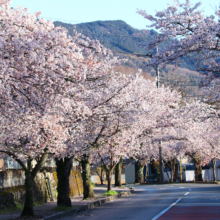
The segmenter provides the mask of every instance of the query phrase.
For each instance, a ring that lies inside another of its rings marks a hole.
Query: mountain
[[[88,37],[92,39],[98,39],[105,47],[109,48],[113,51],[129,53],[137,53],[144,54],[147,52],[143,48],[139,47],[140,44],[153,39],[157,34],[157,32],[153,30],[139,30],[132,27],[125,22],[120,20],[114,21],[99,21],[77,24],[76,26],[75,24],[77,32],[81,33]],[[68,30],[70,35],[72,35],[74,29],[73,25],[60,22],[54,22],[55,25],[64,27]]]
[[[99,21],[84,23],[76,24],[75,27],[71,24],[56,21],[54,22],[55,26],[61,26],[66,28],[71,36],[73,36],[73,30],[77,29],[77,32],[85,35],[92,39],[98,39],[105,47],[110,49],[118,55],[127,57],[126,56],[130,54],[139,54],[146,55],[150,51],[146,51],[141,45],[152,40],[157,36],[157,32],[152,29],[150,30],[145,29],[141,30],[133,28],[125,22],[121,20],[116,20],[114,21]],[[190,63],[183,58],[180,67],[185,68],[192,70],[195,70],[194,65]],[[131,67],[137,66],[131,60],[127,64]],[[146,69],[144,63],[146,62],[141,62],[142,66],[137,65],[143,69]],[[166,43],[159,45],[160,48],[166,47]]]

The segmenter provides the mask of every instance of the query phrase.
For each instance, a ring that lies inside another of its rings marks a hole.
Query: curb
[[[124,197],[130,195],[135,191],[133,190],[129,190],[131,191],[124,192],[120,192],[118,195],[110,196],[106,198],[95,201],[86,205],[82,205],[81,207],[72,209],[67,211],[61,212],[55,214],[44,218],[44,220],[55,220],[60,218],[67,217],[67,216],[76,214],[80,212],[85,211],[89,209],[91,209],[95,207],[98,207],[110,201],[115,200],[119,198]]]
[[[162,185],[177,184],[220,184],[220,182],[203,182],[199,181],[195,182],[191,181],[193,182],[185,182],[171,183],[170,182],[164,183],[142,183],[138,185]]]

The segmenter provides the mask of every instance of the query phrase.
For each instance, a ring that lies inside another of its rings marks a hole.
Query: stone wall
[[[0,170],[4,168],[4,159],[2,158],[0,158]]]
[[[69,182],[70,180],[70,197],[79,196],[83,195],[83,184],[81,176],[81,172],[80,174],[79,170],[71,170],[70,178]]]
[[[5,171],[0,171],[0,207],[11,206],[15,205],[16,202],[23,203],[25,194],[24,187],[25,176],[23,170],[9,170]],[[54,202],[57,198],[57,177],[55,169],[51,169],[50,171],[44,169],[44,171],[38,173],[35,178],[34,197],[34,201],[38,201],[43,202],[51,201],[53,198]],[[72,169],[70,176],[70,197],[83,195],[83,186],[80,171],[76,169]],[[49,182],[51,187],[52,195],[51,195],[50,191]]]
[[[23,186],[24,184],[25,179],[24,172],[23,170],[5,170],[0,172],[0,190],[7,188],[19,186]]]
[[[69,179],[70,189],[69,196],[71,197],[78,196],[82,196],[83,194],[83,184],[81,174],[79,170],[73,168],[71,171]],[[57,174],[54,170],[53,174],[56,182],[56,186],[58,182],[57,175]]]
[[[34,180],[35,180],[35,199],[38,201],[42,201],[44,202],[56,200],[57,196],[57,183],[55,179],[54,172],[39,172],[36,176]],[[52,194],[51,196],[50,189],[49,185],[50,183]]]
[[[5,207],[15,206],[17,202],[18,203],[23,203],[24,199],[25,193],[24,187],[12,187],[14,188],[8,188],[3,190],[5,191],[0,191],[0,209],[4,208]]]

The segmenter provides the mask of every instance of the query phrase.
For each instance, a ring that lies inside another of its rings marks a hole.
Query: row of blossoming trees
[[[215,15],[206,16],[203,11],[199,10],[201,2],[194,4],[190,3],[190,0],[174,0],[174,3],[163,10],[156,12],[155,16],[152,15],[143,10],[138,10],[139,15],[140,14],[152,24],[148,27],[155,28],[159,33],[158,35],[153,41],[142,46],[146,48],[147,51],[151,50],[162,43],[166,42],[167,47],[160,48],[159,53],[155,54],[152,54],[152,58],[148,64],[149,66],[154,67],[161,65],[163,66],[171,63],[177,65],[184,59],[186,61],[194,64],[197,71],[204,76],[200,86],[205,86],[210,96],[208,101],[218,107],[219,105],[219,85],[220,67],[219,63],[220,41],[220,25],[219,21],[220,13],[220,9],[216,7],[215,10]],[[199,118],[204,118],[202,122],[194,119],[190,128],[191,132],[190,138],[196,146],[193,153],[188,151],[187,154],[193,158],[195,163],[198,164],[206,160],[203,158],[212,159],[213,164],[215,167],[215,161],[219,154],[218,143],[219,145],[218,130],[219,125],[218,120],[219,114],[216,110],[215,114],[210,112],[212,116],[199,116]],[[201,181],[201,169],[196,171],[198,177]],[[212,115],[217,115],[215,120]],[[196,122],[198,123],[196,127]]]
[[[10,0],[0,0],[0,54],[1,58],[0,67],[1,72],[0,77],[0,112],[0,151],[3,156],[9,155],[20,164],[25,172],[25,185],[26,195],[22,216],[34,215],[33,206],[33,185],[35,176],[49,156],[55,158],[57,166],[58,184],[58,205],[72,206],[69,196],[69,176],[73,160],[78,159],[82,167],[84,199],[95,196],[91,187],[90,172],[90,163],[102,163],[108,173],[108,190],[111,190],[111,178],[113,170],[118,166],[122,159],[131,157],[135,158],[141,169],[151,158],[158,159],[158,145],[162,142],[164,160],[173,161],[187,154],[194,159],[196,166],[196,179],[202,176],[199,166],[219,157],[218,146],[218,136],[219,132],[218,123],[218,109],[198,101],[193,101],[189,103],[183,102],[181,95],[175,90],[163,87],[157,88],[155,82],[146,79],[138,72],[134,75],[125,75],[113,71],[112,67],[124,61],[113,57],[112,53],[101,45],[98,41],[91,40],[75,32],[73,38],[67,35],[67,30],[60,27],[55,28],[52,22],[40,18],[40,12],[33,15],[23,8],[15,9],[9,7]]]

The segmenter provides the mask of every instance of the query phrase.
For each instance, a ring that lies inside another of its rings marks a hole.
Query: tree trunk
[[[34,192],[34,179],[36,175],[47,159],[48,157],[48,149],[46,148],[45,147],[44,152],[41,156],[42,157],[38,157],[36,161],[37,162],[34,168],[32,168],[32,162],[33,158],[29,157],[27,161],[27,165],[26,166],[25,162],[20,159],[18,159],[16,155],[14,153],[5,151],[0,151],[0,152],[8,154],[11,158],[12,157],[18,162],[25,172],[25,200],[23,210],[21,214],[22,218],[24,216],[30,217],[28,216],[34,216],[33,202]]]
[[[176,159],[174,161],[175,173],[174,171],[175,180],[178,181],[179,181],[178,176],[178,165]]]
[[[216,158],[212,159],[213,169],[213,181],[216,182],[216,171],[215,173],[216,169],[215,171],[216,163],[216,159],[214,159]]]
[[[137,163],[136,178],[134,179],[136,179],[135,183],[143,183],[144,181],[144,173],[143,175],[144,164],[140,164],[142,163],[139,161]]]
[[[112,178],[112,171],[107,171],[108,173],[108,186],[107,191],[110,191],[112,186],[111,182]]]
[[[194,167],[195,177],[195,181],[203,181],[202,176],[202,167],[200,166],[200,162],[199,161],[195,159],[194,162]]]
[[[173,160],[171,160],[171,183],[173,183],[173,179],[175,171],[175,168]]]
[[[90,166],[90,158],[88,156],[84,156],[84,157],[81,161],[82,169],[83,185],[83,193],[84,199],[90,198],[94,198],[95,197],[94,192],[91,185],[91,181]]]
[[[101,172],[100,179],[101,185],[105,184],[103,182],[103,170],[104,170],[102,166],[101,167]]]
[[[96,168],[96,172],[100,179],[101,185],[103,185],[103,170],[104,170],[102,165],[101,165]]]
[[[122,163],[122,158],[121,158],[115,168],[115,186],[117,186],[121,187],[122,185],[121,177]]]
[[[176,173],[175,171],[177,170],[178,172],[178,169],[176,169],[176,159],[172,159],[171,162],[171,180],[172,184],[174,180],[174,175],[176,180],[177,180]],[[177,174],[178,176],[178,173]]]
[[[57,192],[58,190],[57,205],[60,206],[66,206],[71,207],[71,200],[69,196],[69,178],[72,166],[73,158],[69,158],[66,157],[60,160],[56,159],[57,170],[56,168],[58,180]]]
[[[109,176],[108,178],[109,173],[107,169],[105,170],[106,174],[106,179],[108,182]]]
[[[32,176],[30,171],[26,170],[28,171],[25,171],[25,193],[26,191],[25,198],[24,206],[21,216],[34,216],[33,202],[34,192],[33,194],[34,189],[33,191],[34,180]]]
[[[146,173],[144,179],[145,181],[143,182],[147,181],[148,168],[148,165],[146,165]]]
[[[201,162],[201,157],[197,155],[194,153],[186,153],[186,155],[190,156],[192,158],[194,162],[194,169],[195,177],[195,181],[203,181],[202,174],[202,167],[200,166]]]
[[[24,162],[19,159],[16,159],[17,162],[22,166],[25,171],[25,200],[23,210],[21,214],[21,216],[34,216],[33,201],[34,193],[34,179],[36,175],[47,159],[48,157],[48,149],[46,148],[45,147],[44,152],[37,162],[37,163],[33,169],[31,164],[33,159],[31,157],[27,162],[27,167]]]

